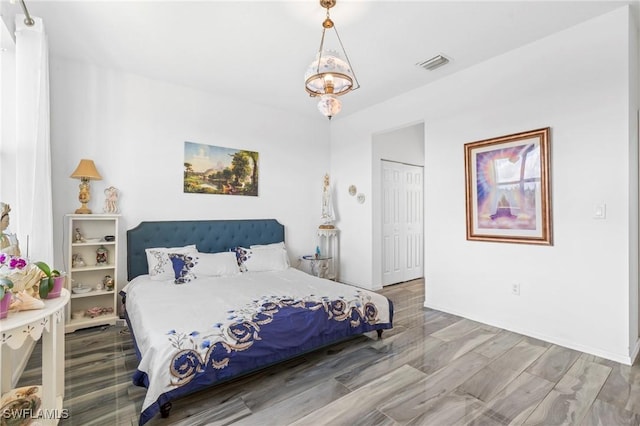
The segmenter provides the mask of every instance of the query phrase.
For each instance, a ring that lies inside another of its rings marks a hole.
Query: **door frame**
[[[381,193],[382,189],[381,164],[382,160],[398,162],[410,165],[423,167],[423,179],[426,174],[424,170],[425,150],[425,125],[423,120],[372,135],[372,184],[371,188],[372,212],[372,290],[382,289],[382,208]],[[425,200],[424,192],[425,186],[423,180],[423,248],[424,246],[424,231],[425,227],[424,218],[425,208],[424,204]]]

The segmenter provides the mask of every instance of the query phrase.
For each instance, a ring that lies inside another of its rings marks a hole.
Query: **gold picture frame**
[[[550,127],[538,129],[464,144],[465,157],[466,215],[467,240],[546,245],[552,245],[551,218],[549,141]]]
[[[183,193],[233,195],[240,196],[258,196],[259,180],[259,152],[203,144],[184,141],[184,168]]]

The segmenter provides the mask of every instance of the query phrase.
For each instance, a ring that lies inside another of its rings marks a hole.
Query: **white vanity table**
[[[64,336],[65,308],[70,298],[69,292],[64,288],[58,298],[44,300],[45,308],[14,313],[10,312],[7,318],[0,320],[0,395],[4,395],[12,389],[11,352],[5,348],[18,349],[30,338],[37,342],[42,336],[42,374],[41,403],[42,417],[37,419],[37,424],[57,424],[60,418],[65,416],[62,406],[64,394],[64,365],[65,359]]]

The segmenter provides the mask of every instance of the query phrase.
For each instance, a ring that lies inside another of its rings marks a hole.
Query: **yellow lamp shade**
[[[98,172],[94,163],[93,160],[85,159],[81,159],[75,171],[71,175],[72,178],[95,180],[101,180],[102,178]]]

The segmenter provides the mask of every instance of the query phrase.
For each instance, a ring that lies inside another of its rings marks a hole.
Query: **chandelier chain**
[[[353,75],[357,87],[354,87],[351,89],[352,91],[357,89],[360,87],[359,82],[356,75],[347,53],[347,52],[343,45],[337,29],[338,28],[334,26],[333,28],[335,32],[342,51],[349,66],[350,70]],[[324,37],[324,30],[323,32],[323,39]]]

